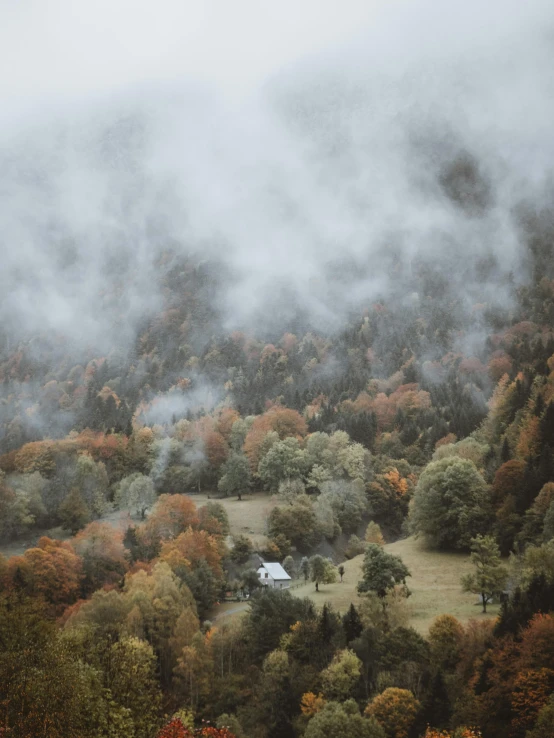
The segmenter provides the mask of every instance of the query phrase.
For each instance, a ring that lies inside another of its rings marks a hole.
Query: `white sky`
[[[372,20],[377,0],[278,0],[155,0],[0,0],[0,84],[4,113],[11,107],[11,112],[57,98],[79,97],[152,81],[188,78],[214,84],[226,94],[243,94],[281,66],[298,57],[343,41]]]

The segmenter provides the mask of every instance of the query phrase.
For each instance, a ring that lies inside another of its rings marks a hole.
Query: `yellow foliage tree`
[[[323,708],[326,703],[326,701],[321,692],[316,695],[312,692],[307,692],[302,697],[300,707],[303,715],[307,717],[312,717]]]
[[[373,716],[383,728],[388,738],[407,738],[421,708],[421,705],[410,690],[391,687],[383,692],[367,705],[364,713],[368,716]]]

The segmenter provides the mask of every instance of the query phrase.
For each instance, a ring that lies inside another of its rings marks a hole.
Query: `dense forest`
[[[486,304],[473,306],[489,332],[479,357],[458,351],[460,305],[441,298],[428,270],[417,276],[421,300],[410,309],[385,302],[370,305],[337,334],[287,332],[270,344],[238,332],[226,336],[205,306],[220,276],[213,265],[187,266],[168,256],[165,275],[167,306],[136,336],[135,349],[123,362],[112,355],[91,357],[79,363],[53,347],[38,360],[33,342],[19,344],[3,359],[2,538],[10,541],[36,532],[37,545],[0,562],[2,589],[2,677],[7,735],[186,736],[201,719],[214,723],[201,731],[229,729],[236,736],[340,735],[394,737],[454,730],[452,735],[547,736],[552,728],[554,610],[554,334],[554,260],[546,213],[527,232],[531,280],[514,291],[514,309],[488,316]],[[518,561],[499,620],[462,623],[440,613],[426,638],[397,621],[397,602],[410,570],[381,549],[379,525],[388,540],[415,531],[437,548],[469,550],[479,536]],[[335,567],[317,553],[319,543],[350,534],[347,547],[334,557],[364,554],[366,606],[341,614],[279,591],[258,592],[248,536],[229,537],[227,514],[217,499],[197,508],[193,495],[207,489],[213,498],[238,495],[246,506],[252,489],[278,496],[269,516],[263,556],[299,568],[301,578],[332,582]],[[228,590],[252,592],[247,616],[216,625],[206,618]],[[131,513],[125,530],[100,519],[119,507]],[[53,541],[40,531],[60,525],[71,537]],[[366,542],[354,535],[363,520],[372,521]],[[376,582],[374,572],[392,567],[392,579]]]
[[[554,734],[554,212],[551,132],[552,38],[543,32],[542,3],[533,0],[525,23],[511,0],[504,15],[468,5],[495,23],[482,32],[460,12],[457,27],[421,0],[420,12],[382,18],[333,52],[281,57],[248,94],[222,81],[219,96],[194,68],[182,81],[144,86],[149,71],[111,99],[107,79],[78,98],[33,98],[35,115],[16,107],[23,121],[0,114],[0,294],[0,738],[551,738]],[[390,546],[411,539],[465,567],[454,583],[475,607],[473,617],[459,618],[442,610],[438,594],[430,628],[417,628],[410,607],[418,563],[396,555]],[[280,563],[292,582],[291,589],[263,587],[256,569],[264,562]],[[359,571],[352,600],[345,607],[326,600],[326,591]],[[263,534],[250,528],[253,503],[263,512]],[[297,22],[310,35],[314,21],[299,8]],[[416,30],[417,44],[398,30],[405,25]]]

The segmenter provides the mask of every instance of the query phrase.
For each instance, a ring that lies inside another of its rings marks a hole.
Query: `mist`
[[[339,331],[350,313],[381,299],[417,304],[417,271],[426,263],[445,278],[450,292],[470,315],[474,303],[510,306],[510,282],[526,280],[525,236],[517,215],[522,202],[539,209],[550,195],[554,146],[550,123],[554,118],[554,24],[549,2],[469,2],[334,2],[268,5],[255,2],[206,2],[199,9],[167,0],[156,5],[99,2],[78,9],[65,0],[46,4],[28,1],[0,9],[1,86],[4,103],[0,118],[1,318],[5,351],[38,334],[48,335],[79,357],[130,349],[142,322],[164,308],[163,277],[179,257],[218,264],[223,276],[213,302],[225,330],[241,329],[255,334],[288,329],[299,314],[316,330]],[[461,340],[472,346],[483,339],[477,318]]]

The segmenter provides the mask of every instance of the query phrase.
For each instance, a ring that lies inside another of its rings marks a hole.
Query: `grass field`
[[[472,569],[467,555],[444,553],[426,550],[422,542],[411,537],[385,546],[388,552],[400,556],[413,575],[406,581],[412,593],[407,602],[410,618],[410,625],[420,632],[426,634],[432,621],[437,615],[445,613],[452,614],[462,622],[474,618],[478,619],[495,617],[499,609],[497,605],[489,605],[487,614],[483,616],[475,595],[462,592],[460,584],[460,577]],[[338,582],[334,584],[320,586],[320,593],[315,593],[313,583],[304,584],[292,590],[293,595],[300,597],[307,596],[319,605],[328,602],[341,612],[345,612],[351,602],[357,603],[361,600],[356,591],[357,584],[361,577],[361,567],[364,556],[359,556],[345,563],[345,573],[342,584]]]
[[[255,493],[244,497],[242,501],[238,501],[235,497],[216,499],[212,497],[208,499],[207,495],[199,494],[190,495],[193,501],[199,507],[210,501],[216,501],[224,507],[229,517],[230,530],[232,535],[243,534],[248,536],[255,545],[264,544],[266,539],[265,532],[266,522],[272,509],[277,503],[277,498],[263,493]]]

